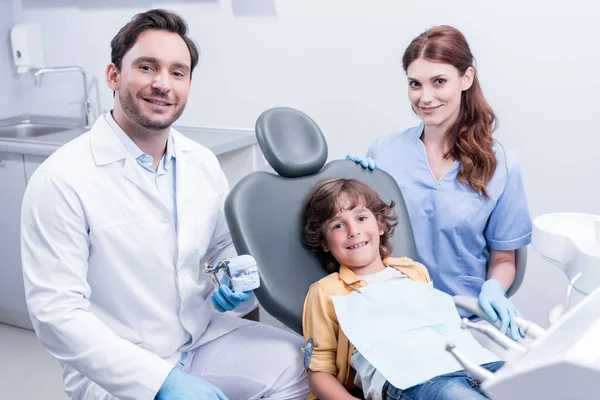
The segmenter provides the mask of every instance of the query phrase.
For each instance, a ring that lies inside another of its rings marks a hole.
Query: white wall
[[[12,0],[0,0],[0,75],[2,78],[2,90],[0,96],[0,118],[10,117],[20,113],[20,92],[18,89],[18,82],[17,75],[13,68],[12,57],[10,42],[10,30],[13,24]]]
[[[187,125],[253,127],[256,117],[268,107],[291,106],[307,112],[322,127],[330,146],[330,158],[339,158],[348,153],[364,153],[369,143],[379,134],[403,129],[417,123],[408,105],[405,78],[400,62],[403,50],[413,37],[433,25],[450,24],[460,28],[469,40],[476,57],[484,90],[501,121],[499,138],[504,145],[520,154],[533,217],[546,212],[567,211],[600,213],[598,181],[600,137],[596,127],[597,97],[599,92],[597,40],[600,36],[600,7],[594,0],[575,0],[568,2],[527,2],[512,0],[502,2],[444,1],[403,2],[396,0],[273,0],[276,16],[268,12],[256,17],[236,17],[236,2],[209,0],[192,0],[164,3],[129,0],[122,6],[105,7],[100,1],[88,0],[83,8],[79,6],[40,8],[35,0],[23,0],[24,9],[16,19],[41,21],[45,34],[48,65],[81,64],[100,81],[102,109],[109,109],[113,98],[104,83],[103,73],[110,56],[109,42],[118,29],[135,13],[151,7],[164,6],[181,13],[190,24],[192,36],[200,43],[202,53],[187,111],[179,122]],[[566,284],[563,274],[547,264],[531,249],[526,281],[515,300],[525,314],[545,325],[550,307],[563,300]],[[21,81],[24,93],[35,94],[26,106],[31,111],[77,114],[77,106],[65,105],[79,96],[76,77],[48,78],[43,88],[34,88],[29,81]]]

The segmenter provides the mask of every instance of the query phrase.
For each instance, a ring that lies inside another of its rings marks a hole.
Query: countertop
[[[174,126],[175,129],[187,137],[201,144],[211,150],[215,155],[219,155],[253,145],[257,142],[253,130],[249,129],[215,128],[180,126]],[[36,137],[16,138],[8,138],[0,137],[0,152],[6,152],[33,155],[48,156],[64,144],[86,132],[88,130],[81,127],[74,127],[68,130]],[[72,124],[74,121],[50,117],[25,115],[12,118],[10,120],[21,120],[40,121],[61,124]]]

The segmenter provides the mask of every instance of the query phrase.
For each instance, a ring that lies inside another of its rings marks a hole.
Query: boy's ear
[[[380,236],[384,234],[384,228],[383,230],[384,224],[383,219],[379,218],[378,219],[379,234]]]
[[[323,251],[328,252],[329,252],[329,248],[326,241],[324,239],[322,242],[322,247]]]

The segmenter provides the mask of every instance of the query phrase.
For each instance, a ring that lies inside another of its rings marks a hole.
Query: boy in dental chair
[[[452,340],[467,358],[493,372],[503,365],[494,354],[482,347],[467,331],[460,328],[460,317],[450,296],[434,288],[426,268],[408,258],[391,258],[390,242],[397,218],[393,212],[393,202],[388,205],[364,182],[352,179],[328,179],[317,184],[304,204],[305,229],[304,236],[307,247],[320,259],[325,269],[332,274],[311,285],[305,300],[303,318],[305,368],[309,371],[309,382],[312,393],[309,399],[333,400],[356,399],[346,390],[356,386],[361,388],[366,399],[402,400],[465,400],[486,399],[478,384],[444,348]]]

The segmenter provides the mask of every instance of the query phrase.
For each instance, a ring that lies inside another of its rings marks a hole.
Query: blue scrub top
[[[427,161],[424,144],[420,139],[424,128],[423,124],[403,132],[381,136],[370,146],[367,156],[377,160],[382,169],[392,175],[398,184],[405,200],[414,235],[418,260],[428,268],[435,287],[451,295],[466,295],[478,297],[487,275],[489,256],[488,248],[499,250],[516,250],[531,243],[532,226],[519,163],[515,156],[505,151],[499,143],[495,143],[494,150],[498,161],[494,175],[487,185],[489,198],[484,197],[468,186],[463,186],[457,179],[460,161],[456,161],[439,181],[435,179]]]

